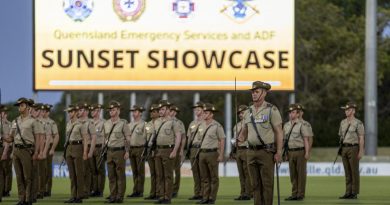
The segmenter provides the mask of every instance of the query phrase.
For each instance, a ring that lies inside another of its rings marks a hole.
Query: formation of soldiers
[[[196,204],[215,204],[219,187],[218,164],[224,161],[225,137],[223,126],[213,118],[218,109],[212,104],[199,102],[192,106],[196,118],[189,124],[187,132],[183,123],[176,116],[180,109],[167,100],[161,100],[149,108],[151,121],[146,122],[141,117],[146,108],[136,105],[127,110],[132,113],[133,120],[129,123],[124,119],[120,119],[119,115],[124,109],[118,101],[112,101],[107,105],[82,103],[70,105],[66,108],[69,120],[66,126],[64,161],[68,167],[71,183],[71,198],[64,203],[81,203],[89,197],[102,197],[107,173],[110,193],[105,203],[123,203],[126,189],[126,177],[125,172],[126,160],[130,160],[133,177],[133,189],[127,198],[144,197],[145,161],[149,163],[151,179],[151,190],[145,200],[155,200],[155,204],[170,204],[172,199],[178,196],[180,185],[180,168],[186,158],[190,160],[194,183],[193,196],[188,200],[198,200]],[[277,107],[265,101],[266,94],[272,87],[267,83],[256,81],[251,86],[252,106],[240,105],[236,113],[240,120],[233,129],[232,151],[230,157],[236,159],[241,190],[239,196],[235,200],[254,200],[254,204],[264,204],[269,205],[273,203],[274,177],[275,171],[283,160],[289,163],[292,192],[286,200],[303,200],[305,196],[306,176],[306,164],[309,159],[314,136],[310,123],[303,119],[304,107],[299,104],[293,104],[288,107],[289,121],[282,126],[282,117]],[[8,107],[0,106],[1,122],[0,202],[2,196],[9,196],[12,178],[10,167],[13,161],[17,180],[19,201],[18,205],[31,204],[44,197],[51,196],[52,182],[52,159],[59,140],[57,125],[49,116],[52,105],[37,103],[30,99],[20,98],[15,105],[19,110],[20,115],[11,124],[7,119]],[[340,150],[346,175],[346,192],[340,199],[356,199],[359,192],[359,161],[363,154],[364,140],[364,128],[362,122],[354,117],[356,104],[350,102],[343,108],[347,118],[340,123]],[[101,118],[102,109],[108,109],[109,119],[105,120]]]

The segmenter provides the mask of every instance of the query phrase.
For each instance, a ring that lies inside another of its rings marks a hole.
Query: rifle
[[[191,166],[192,168],[199,159],[199,156],[201,148],[199,148],[196,153],[194,159],[193,163],[192,164]],[[212,125],[211,125],[209,126],[208,126],[203,135],[201,141],[200,145],[202,145],[203,142],[206,134],[210,127],[212,127]]]
[[[335,162],[336,162],[339,155],[341,156],[343,142],[345,138],[351,124],[349,124],[342,138],[341,138],[339,142],[339,146],[337,154],[333,164],[334,167]]]
[[[157,138],[162,127],[167,121],[164,121],[160,126],[157,131],[157,133],[154,129],[155,133],[154,131],[154,137],[149,139],[150,140],[148,141],[153,140],[151,141],[152,143],[145,157],[145,159],[150,158],[148,157],[152,155],[152,151],[153,153],[157,148]],[[146,146],[148,146],[147,144]]]
[[[101,151],[98,161],[97,166],[98,169],[101,165],[108,150],[108,144],[112,133],[114,128],[117,124],[116,122],[112,127],[110,131],[107,139],[102,150]]]
[[[289,150],[288,144],[290,137],[292,133],[292,131],[296,124],[296,122],[294,122],[291,128],[291,130],[290,130],[288,135],[287,138],[284,143],[283,148],[282,160],[285,159],[285,158],[288,153],[288,148]]]
[[[184,162],[186,158],[190,159],[191,150],[192,148],[192,144],[198,131],[200,123],[199,125],[198,123],[196,131],[194,133],[191,137],[191,140],[189,144],[187,142],[186,145],[187,145],[186,152],[184,155],[184,159],[181,162],[179,166],[181,167]]]
[[[61,170],[61,168],[64,164],[65,166],[66,160],[66,156],[67,148],[69,144],[69,139],[73,130],[75,126],[76,125],[73,125],[67,137],[66,138],[66,142],[65,140],[64,146],[63,159],[60,165],[59,170]]]

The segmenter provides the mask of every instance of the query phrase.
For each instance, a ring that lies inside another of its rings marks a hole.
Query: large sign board
[[[230,90],[234,89],[234,79],[237,78],[237,89],[248,89],[253,81],[260,80],[271,83],[273,90],[294,90],[295,55],[294,48],[295,39],[294,0],[113,0],[34,0],[34,89],[39,90]]]

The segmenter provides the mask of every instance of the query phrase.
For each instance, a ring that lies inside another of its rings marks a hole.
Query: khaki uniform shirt
[[[131,134],[128,126],[127,125],[127,121],[123,119],[119,119],[118,121],[114,123],[110,120],[107,120],[104,124],[104,130],[105,140],[108,140],[108,147],[112,148],[115,147],[123,147],[125,146],[126,136],[130,136]],[[109,136],[111,130],[114,125],[115,124],[116,124],[112,131],[111,136]]]
[[[242,130],[244,122],[242,119],[241,121],[236,124],[233,129],[234,139],[237,140],[237,138],[240,134]],[[246,140],[243,142],[238,144],[240,145],[237,146],[242,147],[247,147],[248,145],[248,141]]]
[[[262,140],[263,140],[265,144],[270,144],[275,142],[275,136],[272,128],[282,124],[281,116],[279,110],[275,106],[265,101],[256,112],[254,105],[250,106],[252,110],[252,114],[254,118],[255,124],[258,131]],[[262,145],[252,124],[251,120],[251,116],[250,109],[245,111],[243,120],[245,125],[248,129],[248,138],[247,138],[249,145]]]
[[[28,144],[35,144],[35,140],[34,136],[40,134],[44,134],[43,128],[41,124],[35,119],[30,116],[27,117],[23,119],[19,116],[18,118],[17,116],[18,123],[20,130],[20,134],[18,130],[17,132],[17,127],[16,120],[12,121],[11,134],[16,137],[14,137],[14,141],[16,145],[17,144],[23,145],[22,136],[27,145]],[[22,138],[20,135],[21,132]]]
[[[80,119],[80,121],[83,125],[85,130],[87,130],[87,143],[91,145],[92,135],[96,135],[96,129],[94,123],[95,122],[91,119],[87,118],[88,119]]]
[[[87,135],[87,131],[81,122],[78,119],[72,122],[71,120],[67,123],[66,128],[66,135],[69,141],[69,142],[74,141],[83,141],[83,135]]]
[[[201,149],[209,149],[218,148],[218,143],[220,138],[221,139],[226,138],[222,125],[217,122],[218,121],[213,120],[208,126],[205,121],[200,124],[200,125],[197,136],[199,139],[199,141],[202,141],[203,136],[204,137],[203,141],[201,145]]]
[[[102,119],[98,119],[97,121],[93,121],[96,131],[96,144],[104,144],[104,139],[103,126],[105,121]]]
[[[172,119],[176,122],[174,123],[178,123],[180,128],[180,132],[182,136],[185,136],[186,133],[184,123],[180,120],[175,117],[175,118]]]
[[[145,126],[144,137],[148,142],[149,140],[149,144],[148,147],[151,143],[151,140],[150,140],[154,135],[155,130],[154,129],[154,123],[152,119],[151,121],[147,122]]]
[[[154,127],[157,133],[161,125],[162,125],[157,137],[157,145],[174,145],[175,143],[176,134],[175,133],[179,132],[180,134],[181,130],[180,125],[173,120],[171,119],[166,120],[166,119],[159,118],[155,120]]]
[[[146,122],[141,119],[140,121],[136,122],[134,121],[129,123],[128,126],[130,130],[131,134],[130,142],[130,146],[141,146],[145,145],[146,140],[146,136],[144,132],[145,132]]]
[[[196,137],[199,131],[199,128],[198,128],[203,121],[201,120],[195,120],[191,122],[188,128],[187,133],[188,142],[187,146],[189,146],[191,142],[192,139],[192,145],[199,145],[200,143],[201,142],[199,137]]]
[[[347,133],[342,143],[357,144],[359,143],[359,136],[364,136],[364,127],[363,123],[359,120],[355,118],[351,121],[352,122],[348,122],[347,119],[342,120],[340,124],[339,133],[340,138],[342,139],[344,136],[346,132],[347,132]],[[350,123],[352,123],[351,124],[348,129],[348,132],[347,130],[348,124]]]
[[[291,149],[292,148],[299,148],[304,147],[304,137],[311,137],[312,135],[311,127],[306,123],[304,121],[298,120],[297,121],[294,127],[292,129],[293,124],[294,123],[290,121],[284,124],[283,131],[284,129],[284,140],[287,140],[290,133],[291,132],[288,143],[288,147]]]
[[[52,143],[53,143],[54,139],[54,136],[58,134],[58,129],[57,125],[54,120],[53,120],[50,118],[45,118],[48,128],[49,132],[49,136],[50,136],[47,140],[47,142]]]
[[[0,123],[2,123],[0,127],[0,139],[1,139],[4,137],[4,135],[6,135],[10,134],[11,128],[11,124],[8,120],[4,120]],[[3,142],[0,140],[0,144],[1,143]]]

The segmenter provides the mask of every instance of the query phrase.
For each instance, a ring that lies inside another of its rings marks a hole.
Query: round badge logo
[[[143,12],[145,8],[145,0],[113,0],[113,3],[114,9],[117,15],[124,21],[134,21],[138,19],[141,15]]]
[[[85,19],[89,17],[93,10],[93,0],[64,0],[63,5],[64,10],[65,12],[72,20],[80,22],[84,21]]]

